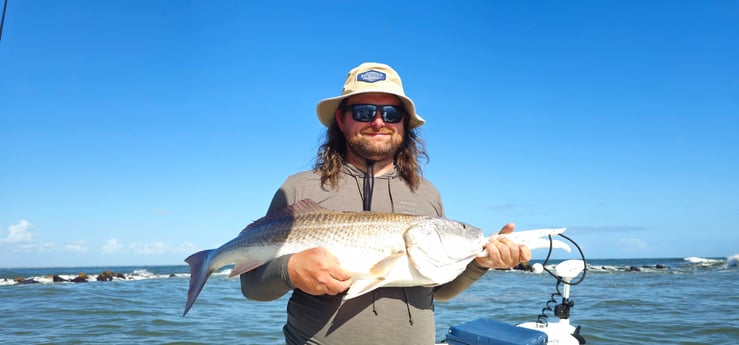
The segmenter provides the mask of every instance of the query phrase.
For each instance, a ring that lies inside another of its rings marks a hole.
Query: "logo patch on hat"
[[[372,83],[379,81],[386,80],[386,74],[382,72],[374,70],[370,70],[362,73],[357,76],[357,80],[360,81]]]

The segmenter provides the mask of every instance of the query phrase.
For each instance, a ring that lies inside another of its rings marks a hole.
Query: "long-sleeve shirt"
[[[316,296],[307,294],[292,286],[287,271],[287,264],[290,254],[274,259],[262,266],[241,276],[242,291],[247,298],[257,300],[275,300],[291,290],[293,291],[287,307],[287,322],[283,329],[287,344],[433,344],[435,335],[434,299],[447,300],[461,292],[482,276],[488,270],[472,261],[464,272],[453,281],[437,287],[398,287],[380,288],[361,296],[344,301],[341,294],[334,296],[324,295]],[[281,209],[302,199],[311,199],[326,208],[341,211],[363,211],[363,183],[364,173],[348,163],[344,168],[337,188],[321,186],[320,175],[313,171],[304,171],[288,177],[273,198],[268,213]],[[444,217],[444,212],[440,194],[430,181],[424,179],[416,190],[412,190],[393,169],[385,175],[375,177],[374,188],[372,195],[372,211]]]

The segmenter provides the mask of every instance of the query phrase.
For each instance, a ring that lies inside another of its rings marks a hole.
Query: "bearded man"
[[[428,158],[423,142],[415,131],[426,122],[417,114],[414,102],[405,95],[400,77],[390,66],[378,63],[364,63],[349,72],[340,96],[321,100],[317,107],[318,118],[327,128],[325,140],[319,150],[314,168],[288,177],[274,196],[268,212],[280,210],[302,199],[311,199],[326,208],[341,211],[372,211],[444,217],[441,195],[431,182],[423,178],[419,160]],[[468,287],[492,268],[510,268],[531,258],[528,247],[518,245],[503,237],[487,242],[488,257],[475,258],[454,281],[435,287],[384,287],[346,301],[341,298],[351,284],[351,276],[331,253],[320,247],[276,258],[264,265],[241,276],[242,293],[250,300],[274,300],[293,290],[287,308],[287,321],[283,329],[287,344],[433,344],[435,335],[434,300],[448,300]],[[500,233],[513,232],[513,224],[507,224]]]

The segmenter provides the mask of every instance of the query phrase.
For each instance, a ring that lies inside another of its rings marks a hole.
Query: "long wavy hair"
[[[337,187],[342,167],[346,161],[347,147],[347,143],[343,133],[339,128],[335,120],[332,125],[327,129],[323,144],[319,148],[316,161],[313,169],[321,174],[321,182],[322,186],[328,186],[333,189]],[[425,149],[425,144],[421,138],[417,135],[416,129],[412,129],[408,128],[410,117],[406,115],[404,118],[405,130],[405,135],[403,141],[395,155],[394,160],[396,166],[402,179],[406,182],[413,192],[417,189],[422,179],[422,169],[419,161],[429,162],[429,157]],[[344,106],[342,101],[340,108]]]

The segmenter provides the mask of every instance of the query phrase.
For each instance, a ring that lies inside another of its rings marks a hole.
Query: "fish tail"
[[[214,250],[204,250],[191,255],[185,261],[190,265],[190,280],[187,300],[183,316],[184,317],[188,312],[190,310],[210,275],[213,273],[214,269],[210,268],[210,261],[209,254]]]

